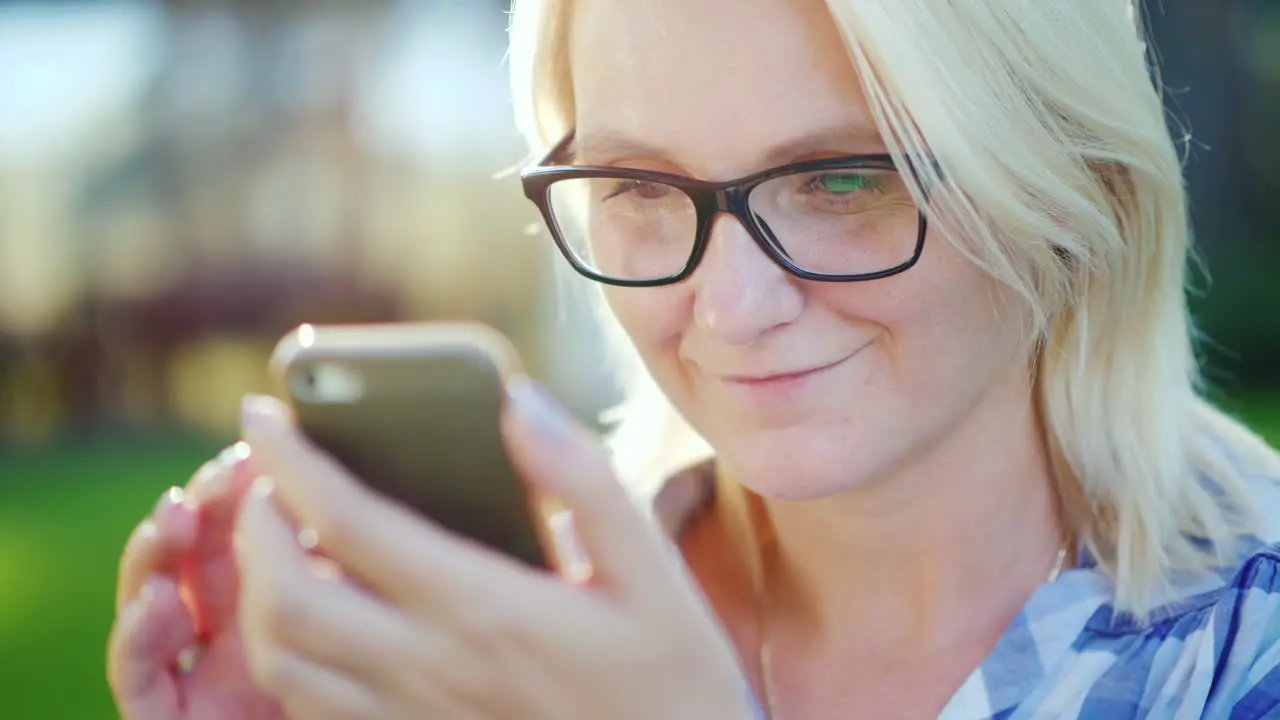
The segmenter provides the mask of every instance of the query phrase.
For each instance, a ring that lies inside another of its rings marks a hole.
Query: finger
[[[172,706],[169,702],[176,691],[171,665],[181,652],[196,642],[194,622],[181,598],[178,586],[172,578],[158,575],[148,580],[136,598],[127,605],[113,629],[108,652],[108,675],[111,686],[125,717],[151,717],[145,708]]]
[[[126,605],[136,597],[144,582],[154,573],[177,573],[182,556],[193,546],[197,533],[197,518],[182,489],[175,487],[167,491],[158,502],[151,516],[135,529],[126,544],[120,563],[117,591],[117,613],[123,612]]]
[[[247,652],[247,658],[251,674],[256,684],[279,702],[288,718],[305,719],[363,720],[367,718],[387,717],[386,709],[377,693],[369,687],[338,672],[299,657],[287,651],[269,646],[262,646]]]
[[[564,578],[574,584],[589,584],[592,580],[592,570],[590,558],[582,544],[581,537],[577,530],[572,510],[562,509],[553,513],[546,518],[549,539],[553,545],[557,558],[557,569]]]
[[[442,606],[459,607],[477,593],[510,592],[510,584],[522,577],[543,579],[521,563],[449,532],[424,517],[370,490],[325,454],[314,448],[293,426],[282,403],[269,398],[249,398],[245,405],[244,428],[261,471],[271,475],[280,506],[296,524],[314,532],[321,549],[348,574],[396,607],[420,605],[434,596]]]
[[[598,585],[641,598],[666,586],[655,581],[670,574],[670,563],[655,527],[646,521],[616,478],[610,460],[600,443],[584,428],[577,424],[549,395],[530,380],[522,378],[508,384],[508,402],[502,418],[503,435],[514,466],[535,490],[555,497],[572,511],[573,523]]]
[[[236,609],[239,577],[231,545],[236,515],[254,477],[249,446],[245,443],[237,443],[226,450],[189,485],[187,497],[200,513],[197,538],[191,551],[183,560],[181,576],[196,618],[198,629],[202,636],[212,636],[222,632],[233,617]]]
[[[208,547],[205,517],[223,518],[228,529],[235,510],[224,508],[232,496],[232,476],[247,460],[248,445],[241,443],[226,450],[217,459],[202,466],[184,488],[172,487],[161,497],[151,516],[137,527],[126,544],[122,557],[117,599],[118,612],[135,596],[142,582],[155,571],[175,572],[179,570],[184,558],[205,548],[208,555],[216,548]],[[248,481],[242,478],[240,490],[247,486]],[[225,532],[222,542],[226,543],[230,532]]]
[[[234,522],[239,505],[254,476],[251,466],[252,457],[249,444],[240,442],[225,449],[216,459],[205,466],[187,486],[187,496],[193,506],[200,510],[201,517],[217,526],[229,528]]]
[[[416,646],[414,628],[395,611],[385,607],[350,582],[315,563],[298,544],[297,535],[274,503],[271,478],[262,478],[245,501],[237,527],[237,546],[243,585],[240,617],[246,644],[259,649],[282,647],[304,660],[343,672],[360,680],[376,684],[394,669],[412,660]]]

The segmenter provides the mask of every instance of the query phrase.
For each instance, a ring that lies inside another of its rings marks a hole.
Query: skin
[[[789,718],[845,716],[832,708],[882,717],[934,717],[965,678],[982,660],[1053,564],[1062,533],[1043,440],[1033,407],[1023,311],[1005,289],[974,267],[934,229],[918,266],[889,279],[848,285],[799,281],[768,260],[734,219],[721,216],[702,264],[687,283],[659,289],[610,289],[609,302],[663,391],[710,444],[736,479],[765,498],[780,552],[772,620],[777,707]],[[586,164],[615,164],[725,181],[792,160],[884,151],[854,69],[823,3],[815,0],[603,2],[580,1],[571,39],[577,134]],[[758,645],[751,595],[738,574],[713,567],[734,553],[716,528],[702,528],[686,539],[686,550],[752,670]],[[844,362],[800,381],[753,389],[731,379],[821,366]]]
[[[1014,300],[932,230],[919,265],[893,278],[854,285],[800,282],[770,262],[734,220],[719,220],[701,268],[676,288],[608,291],[612,307],[664,391],[714,448],[732,475],[763,498],[778,543],[765,636],[737,549],[716,512],[698,519],[681,542],[700,596],[631,509],[594,440],[581,430],[514,402],[503,420],[508,451],[531,488],[563,498],[571,508],[596,573],[590,586],[531,574],[379,499],[300,438],[278,403],[249,402],[244,432],[254,454],[159,509],[132,538],[121,564],[120,611],[109,654],[112,688],[126,718],[428,717],[745,718],[736,660],[760,691],[759,644],[766,637],[773,649],[772,705],[784,717],[934,717],[988,652],[1052,566],[1062,534],[1040,426],[1034,412],[1022,318]],[[571,34],[577,131],[588,163],[642,167],[721,181],[798,159],[885,150],[840,39],[820,0],[649,0],[642,4],[579,0]],[[211,649],[188,676],[168,669],[197,624],[210,628]],[[793,381],[760,385],[735,381],[832,364],[837,366]],[[316,530],[327,564],[309,559],[296,540],[298,527]]]
[[[363,718],[742,718],[747,701],[731,648],[687,577],[613,476],[600,444],[526,380],[511,388],[501,424],[508,453],[534,492],[556,497],[572,511],[580,547],[591,559],[589,581],[568,579],[530,568],[455,536],[406,508],[377,495],[304,440],[284,405],[269,397],[246,400],[244,433],[253,455],[222,474],[218,492],[191,492],[177,504],[168,499],[132,538],[122,563],[119,614],[110,645],[109,672],[113,692],[124,718],[225,720]],[[178,652],[195,641],[197,627],[206,629],[208,649],[189,675],[172,670]],[[301,527],[314,532],[324,561],[317,561],[299,541]]]
[[[121,558],[117,594],[117,616],[108,646],[108,678],[123,718],[264,719],[285,717],[277,702],[253,685],[238,627],[240,572],[232,552],[232,531],[243,500],[256,474],[247,444],[238,444],[202,468],[185,487],[165,492],[152,514],[133,531]],[[198,632],[210,638],[207,650],[193,672],[180,678],[173,666],[182,650],[195,644]]]

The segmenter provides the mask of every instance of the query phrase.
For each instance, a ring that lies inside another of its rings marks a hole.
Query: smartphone
[[[272,357],[271,372],[280,396],[291,406],[301,432],[372,489],[423,514],[441,526],[539,568],[550,568],[543,544],[545,529],[538,503],[526,489],[510,463],[499,433],[499,415],[504,402],[506,378],[522,371],[517,352],[500,332],[483,325],[464,323],[405,323],[360,325],[302,325],[281,339]]]

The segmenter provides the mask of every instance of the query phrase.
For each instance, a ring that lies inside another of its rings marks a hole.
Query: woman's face
[[[798,280],[770,261],[735,218],[721,214],[713,228],[706,256],[689,281],[661,288],[609,288],[608,301],[663,391],[746,485],[767,496],[797,500],[827,497],[882,476],[951,434],[999,385],[1022,381],[1026,372],[1019,318],[1008,295],[933,230],[916,267],[887,279],[853,283],[823,283]],[[647,0],[643,2],[578,0],[571,49],[580,162],[657,170],[712,180],[728,180],[788,162],[832,156],[886,152],[845,47],[822,0]]]

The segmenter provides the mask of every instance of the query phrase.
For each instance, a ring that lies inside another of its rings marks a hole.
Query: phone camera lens
[[[299,398],[313,403],[338,404],[352,403],[363,397],[365,390],[364,378],[357,372],[339,363],[331,362],[324,362],[312,367],[299,369],[293,380],[293,391]]]
[[[312,369],[299,370],[294,374],[292,379],[293,393],[298,399],[306,401],[314,400],[316,394],[317,382],[317,377],[316,372]]]

